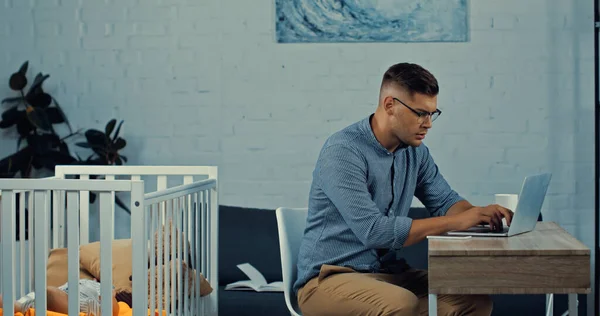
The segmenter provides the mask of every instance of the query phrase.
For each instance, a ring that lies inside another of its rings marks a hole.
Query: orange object
[[[131,316],[132,314],[132,310],[126,303],[122,302],[118,302],[119,308],[119,316]],[[19,312],[15,313],[14,316],[35,316],[35,309],[31,308],[24,314],[23,314]],[[47,311],[47,315],[50,316],[69,316],[66,314],[58,313],[49,311]],[[159,316],[159,312],[156,312],[152,315],[149,310],[148,315],[150,316]],[[0,316],[3,316],[3,311],[0,307]],[[166,311],[163,311],[162,316],[167,316]],[[88,316],[84,313],[79,313],[80,316]]]

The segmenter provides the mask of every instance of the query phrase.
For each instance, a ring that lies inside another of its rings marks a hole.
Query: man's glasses
[[[418,111],[412,108],[400,100],[394,97],[393,99],[401,103],[418,116],[418,121],[419,123],[423,123],[428,116],[430,118],[432,122],[436,120],[441,114],[441,110],[437,109],[433,112],[422,111]]]

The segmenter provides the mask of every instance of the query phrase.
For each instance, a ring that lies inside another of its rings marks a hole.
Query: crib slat
[[[150,239],[150,276],[150,311],[154,311],[156,307],[156,303],[155,299],[156,295],[156,284],[157,286],[156,277],[156,258],[157,258],[155,238],[154,237],[157,231],[156,227],[158,222],[157,219],[158,213],[158,209],[156,204],[152,204],[150,207],[151,220]]]
[[[182,217],[180,212],[183,206],[182,197],[177,199],[177,206],[175,214],[177,226],[177,252],[178,259],[177,288],[176,292],[178,296],[177,297],[179,315],[184,309],[182,298],[182,282],[187,282],[187,280],[183,278],[183,271],[184,273],[183,265],[185,257],[184,255],[183,257],[182,240],[183,233],[182,229],[181,224]]]
[[[190,311],[189,280],[190,277],[189,272],[192,267],[192,263],[188,259],[188,253],[189,235],[190,231],[188,228],[189,220],[188,222],[189,214],[189,206],[191,199],[191,195],[185,195],[185,202],[183,206],[183,216],[182,214],[183,227],[187,229],[184,231],[183,246],[183,259],[188,263],[188,267],[183,274],[183,279],[185,280],[183,293],[184,301],[184,315],[190,315]]]
[[[20,291],[19,296],[24,296],[27,292],[25,281],[25,276],[27,271],[26,256],[26,247],[27,241],[25,237],[26,224],[25,211],[26,207],[25,202],[25,196],[27,191],[23,191],[19,193],[19,221],[20,259]],[[28,263],[31,264],[31,262]]]
[[[107,175],[106,174],[105,179],[110,181],[115,180],[115,176],[113,175]],[[113,237],[116,238],[116,225],[113,225]],[[113,218],[113,223],[115,220],[113,216]],[[115,195],[116,195],[116,193],[112,194]]]
[[[3,262],[2,257],[3,249],[2,244],[3,246],[2,239],[3,241],[2,231],[3,227],[2,222],[3,224],[2,217],[2,203],[1,198],[2,194],[2,190],[0,190],[0,292],[4,291],[3,290],[3,283],[4,285],[3,278],[3,272],[1,271],[4,271],[3,266]]]
[[[202,233],[201,247],[202,273],[206,276],[208,276],[207,256],[205,255],[207,252],[207,243],[208,229],[209,225],[208,224],[207,203],[207,196],[206,191],[201,191],[202,198],[201,207],[201,224],[200,229]]]
[[[202,191],[203,195],[203,223],[202,228],[204,241],[203,242],[202,255],[204,266],[204,274],[209,280],[211,273],[210,258],[208,257],[210,252],[210,224],[209,199],[209,190]],[[206,315],[206,310],[211,306],[208,304],[206,304],[206,300],[203,300],[202,313]]]
[[[101,294],[102,298],[112,298],[112,261],[112,247],[114,219],[114,192],[99,192],[100,200],[99,208],[100,216],[100,253],[101,261],[100,265],[101,285]],[[102,299],[101,304],[101,315],[112,315],[112,299]]]
[[[201,196],[198,196],[202,193],[196,193],[196,208],[194,212],[195,216],[196,223],[194,231],[195,231],[195,239],[196,247],[195,245],[196,262],[195,279],[200,280],[199,274],[203,272],[203,267],[201,267],[201,260],[200,255],[202,252],[201,237],[201,233],[197,232],[202,228],[200,220],[201,220],[202,205],[201,207]],[[199,282],[195,282],[195,291],[194,295],[196,302],[196,313],[201,314],[200,286]]]
[[[163,239],[164,225],[164,202],[160,202],[158,205],[158,212],[159,216],[158,218],[157,237],[158,237],[156,242],[158,250],[157,260],[158,262],[156,270],[158,274],[157,283],[157,305],[159,312],[163,310],[163,299],[162,301],[163,294],[163,290],[164,262],[163,254],[164,250]]]
[[[48,242],[47,238],[48,234],[47,229],[47,217],[49,206],[47,198],[48,193],[45,191],[34,191],[35,207],[35,219],[34,256],[35,267],[34,269],[35,277],[36,315],[46,316],[47,305],[46,288],[46,274],[47,256]]]
[[[63,197],[60,190],[52,190],[52,203],[53,205],[52,210],[52,214],[53,218],[51,230],[52,234],[51,243],[51,248],[60,248],[64,246],[64,215],[63,213],[65,209],[64,204],[62,200]]]
[[[81,244],[85,244],[89,243],[89,191],[80,191],[80,239]],[[81,175],[79,179],[85,180],[89,180],[89,175]]]
[[[157,191],[161,191],[166,189],[167,187],[167,176],[163,175],[158,175],[157,178]],[[163,219],[162,224],[165,225],[166,223],[166,219],[164,216]]]
[[[213,241],[211,231],[212,219],[211,194],[210,189],[206,191],[207,200],[206,207],[207,207],[206,214],[207,212],[206,235],[207,240],[206,245],[206,250],[203,254],[206,259],[207,265],[207,269],[206,273],[208,279],[211,279],[213,267],[212,263],[211,252],[212,247],[211,246]]]
[[[29,224],[28,222],[29,227],[28,231],[29,237],[29,278],[30,282],[29,287],[29,292],[35,288],[34,281],[35,280],[34,275],[34,250],[35,246],[34,219],[35,219],[34,212],[35,207],[34,206],[34,191],[29,191],[28,201],[29,211]]]
[[[211,225],[212,221],[211,204],[211,200],[210,189],[204,191],[205,201],[206,222],[204,226],[206,242],[205,243],[202,255],[205,259],[206,265],[206,273],[205,275],[209,281],[212,275],[212,264],[210,256],[211,250]],[[211,308],[210,304],[205,302],[203,309],[203,313],[207,314],[207,311]]]
[[[158,175],[157,178],[157,191],[165,190],[167,187],[167,176],[163,175]]]
[[[143,182],[132,182],[131,199],[131,221],[132,251],[136,252],[132,254],[133,259],[132,262],[132,292],[136,294],[133,299],[133,310],[136,316],[147,315],[147,309],[146,305],[148,300],[147,282],[148,278],[147,263],[147,259],[146,226],[145,228],[146,218],[144,203]],[[105,301],[110,303],[110,300]],[[141,226],[139,223],[143,223]]]
[[[1,255],[2,265],[2,282],[3,302],[12,302],[15,300],[14,293],[14,277],[13,272],[15,269],[14,258],[13,256],[14,252],[15,220],[15,211],[16,207],[14,190],[4,190],[2,193],[2,205],[1,209],[2,213],[2,221],[0,221],[2,237],[2,251]],[[13,304],[5,304],[4,315],[14,315]]]
[[[190,195],[186,195],[184,198],[185,205],[182,205],[183,212],[182,217],[183,222],[184,234],[185,238],[183,242],[184,255],[182,261],[186,261],[189,269],[192,263],[187,261],[188,258],[187,253],[189,236],[189,232],[192,230],[191,223],[187,220],[187,216],[190,209],[190,204],[192,200]],[[184,291],[183,295],[185,303],[184,309],[187,316],[189,312],[189,282],[188,278],[191,277],[187,269],[183,275],[185,282]],[[194,177],[190,175],[186,175],[188,176],[184,176],[183,184],[189,184],[193,183]]]
[[[53,199],[53,206],[51,210],[52,218],[52,223],[50,227],[51,238],[50,239],[51,242],[49,243],[51,248],[58,248],[58,232],[59,234],[58,228],[59,224],[58,223],[58,204],[57,193],[56,191],[52,191]]]
[[[192,259],[193,265],[195,270],[193,270],[195,280],[197,280],[196,276],[199,269],[199,263],[197,259],[198,250],[197,235],[198,237],[197,222],[197,215],[198,199],[197,192],[192,194],[192,208],[190,212],[190,219],[191,225],[195,228],[189,233],[191,234],[190,238],[191,238]],[[197,299],[198,299],[197,282],[195,282],[190,290],[191,292],[191,304],[192,314],[195,315],[199,314],[198,304]]]
[[[219,206],[218,201],[218,189],[216,185],[213,189],[209,190],[209,203],[210,225],[208,228],[210,238],[208,245],[209,249],[205,255],[209,258],[210,264],[210,273],[207,277],[214,285],[218,280],[218,248],[219,213],[218,210]],[[210,303],[211,301],[210,312],[212,314],[217,312],[218,304],[218,293],[214,296],[209,297]]]
[[[58,211],[59,209],[58,216],[58,247],[60,248],[65,247],[66,243],[65,238],[66,240],[66,191],[62,190],[57,192],[58,200]]]
[[[171,310],[173,314],[175,311],[175,299],[176,295],[175,288],[177,280],[176,277],[176,272],[180,265],[176,262],[179,258],[176,246],[176,240],[179,239],[178,233],[176,229],[177,225],[177,204],[177,200],[173,198],[170,202],[172,206],[171,214],[172,218],[172,223],[170,227],[171,231],[171,255],[170,257],[173,263],[171,270],[171,281],[170,285],[171,305]]]
[[[72,293],[79,293],[79,208],[79,192],[75,191],[69,191],[67,194],[67,212],[66,212],[68,232],[67,248],[68,250],[68,277],[69,291]],[[70,315],[75,315],[79,313],[79,308],[80,304],[79,299],[79,295],[68,295],[68,311]]]
[[[48,236],[47,234],[48,242],[45,244],[47,245],[46,252],[46,256],[48,256],[51,248],[52,248],[53,233],[50,220],[49,218],[47,224],[48,232],[47,230]],[[45,190],[46,192],[45,196],[46,200],[45,205],[49,208],[48,210],[48,214],[51,214],[52,206],[51,202],[52,200],[52,190]]]
[[[164,231],[165,229],[164,244],[165,249],[164,252],[164,263],[166,266],[165,273],[164,277],[165,277],[164,291],[165,297],[165,302],[167,310],[170,311],[171,306],[170,283],[171,279],[169,271],[172,267],[169,256],[170,256],[170,251],[171,249],[169,239],[173,237],[172,235],[171,228],[174,223],[172,221],[172,201],[166,201],[166,217]]]
[[[211,285],[212,284],[218,284],[218,263],[219,249],[218,245],[219,227],[219,203],[218,199],[219,195],[219,191],[218,186],[219,182],[217,181],[214,187],[210,190],[210,202],[209,211],[211,215],[211,222],[209,231],[211,236],[211,242],[209,246],[210,251],[206,253],[206,254],[211,262],[211,273],[207,277]],[[218,291],[216,291],[206,298],[209,301],[210,315],[218,315]],[[216,180],[218,179],[218,167],[211,167],[209,173],[209,177]]]

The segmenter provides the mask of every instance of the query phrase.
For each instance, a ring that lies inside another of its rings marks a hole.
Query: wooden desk
[[[429,239],[428,267],[429,287],[429,315],[437,315],[437,294],[569,294],[569,316],[577,315],[577,294],[587,294],[591,292],[590,265],[590,249],[555,223],[551,222],[538,222],[534,231],[510,237],[474,237],[470,239],[458,240]]]

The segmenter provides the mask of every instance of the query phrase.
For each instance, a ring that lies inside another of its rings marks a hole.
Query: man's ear
[[[392,96],[388,96],[384,98],[382,104],[383,108],[388,115],[393,115],[393,110],[394,100]]]

